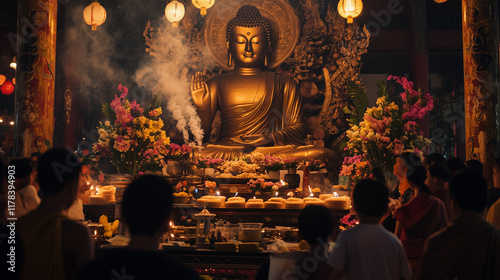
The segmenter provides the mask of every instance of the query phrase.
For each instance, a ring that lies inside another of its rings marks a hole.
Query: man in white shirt
[[[327,262],[334,269],[330,279],[340,279],[343,277],[348,280],[356,279],[363,280],[377,279],[397,280],[411,279],[411,272],[405,252],[399,239],[380,225],[380,219],[384,215],[388,208],[388,191],[385,185],[378,181],[366,179],[359,182],[356,186],[353,193],[353,206],[356,211],[360,221],[360,224],[350,229],[343,231],[338,237],[336,241],[335,246]]]
[[[11,166],[11,165],[15,167],[15,180],[14,185],[16,193],[15,202],[15,213],[14,217],[18,218],[26,214],[32,210],[38,207],[41,201],[39,196],[37,188],[33,185],[34,177],[34,172],[31,160],[28,158],[15,158],[10,161],[8,165]],[[8,217],[12,217],[10,214]]]

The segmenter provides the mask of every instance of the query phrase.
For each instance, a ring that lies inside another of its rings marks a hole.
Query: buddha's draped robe
[[[319,159],[328,162],[333,158],[331,150],[310,146],[304,146],[304,140],[306,136],[306,128],[303,121],[302,104],[302,97],[297,91],[296,84],[291,77],[273,72],[264,72],[263,80],[265,92],[260,98],[250,103],[242,103],[231,106],[225,106],[223,97],[217,92],[209,92],[198,102],[201,104],[196,104],[198,108],[221,111],[221,126],[219,138],[215,144],[210,144],[202,151],[202,156],[211,156],[215,158],[231,159],[253,151],[287,157]],[[247,151],[243,146],[231,143],[231,138],[243,135],[255,135],[258,134],[273,135],[274,146],[266,147],[258,147],[254,150]],[[209,101],[218,103],[216,107],[208,108],[202,104]],[[208,115],[215,115],[214,111]]]

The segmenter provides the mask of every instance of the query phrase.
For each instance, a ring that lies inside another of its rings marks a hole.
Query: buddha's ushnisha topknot
[[[263,27],[266,32],[268,41],[271,42],[271,28],[270,24],[267,19],[261,16],[259,10],[255,7],[251,5],[244,5],[237,11],[237,15],[228,22],[226,29],[226,39],[229,43],[230,39],[230,35],[232,30],[234,26],[249,27],[247,28],[258,27]]]

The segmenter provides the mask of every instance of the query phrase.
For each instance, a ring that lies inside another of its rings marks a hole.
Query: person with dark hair
[[[396,157],[396,162],[393,168],[393,175],[397,178],[397,182],[399,182],[397,187],[389,188],[392,191],[389,196],[393,200],[398,200],[399,205],[407,203],[411,199],[413,195],[413,190],[409,186],[406,176],[408,169],[411,173],[415,167],[422,165],[420,158],[416,154],[409,152],[405,152]],[[388,216],[383,220],[382,225],[388,230],[395,233],[396,220],[391,213],[387,213]]]
[[[447,183],[450,177],[449,172],[443,165],[439,164],[435,164],[428,167],[427,172],[427,178],[425,183],[429,188],[434,196],[439,199],[443,202],[446,208],[448,217],[451,218],[452,214],[449,199],[449,189]]]
[[[492,205],[500,199],[500,156],[495,162],[493,166],[493,187],[489,189],[488,188],[487,199],[487,209],[489,210]]]
[[[319,279],[324,279],[324,276],[331,274],[331,268],[326,263],[330,249],[330,242],[332,238],[334,225],[332,216],[329,209],[320,205],[308,205],[300,212],[298,224],[299,231],[301,238],[305,240],[309,246],[309,250],[308,254],[296,261],[293,270],[295,278],[300,279],[308,279],[312,280]],[[312,271],[307,268],[313,258],[316,262],[318,268]]]
[[[10,166],[14,166],[15,172],[15,180],[14,185],[16,193],[15,199],[15,203],[16,207],[14,217],[18,218],[25,215],[30,211],[38,207],[40,203],[40,198],[38,195],[38,189],[33,185],[34,177],[33,164],[29,158],[16,158],[11,160],[8,164]]]
[[[467,168],[463,160],[457,157],[452,157],[448,159],[447,159],[445,163],[446,169],[447,167],[451,174],[452,175],[454,175],[462,171]]]
[[[128,279],[200,279],[195,271],[171,258],[158,250],[159,240],[163,233],[168,232],[173,200],[172,187],[167,180],[155,175],[144,175],[130,183],[124,192],[121,213],[125,223],[129,230],[131,239],[128,247],[112,250],[106,254],[99,257],[85,265],[77,275],[76,280],[106,280],[113,279],[117,274]]]
[[[415,271],[418,267],[422,254],[423,245],[427,237],[445,227],[448,221],[445,207],[442,201],[432,196],[432,192],[424,183],[427,177],[427,170],[422,166],[416,166],[412,172],[407,171],[407,179],[415,195],[410,202],[395,208],[394,216],[397,220],[396,229],[395,233],[400,239],[406,252],[412,271]]]
[[[71,206],[76,196],[81,168],[81,164],[75,154],[63,148],[55,148],[48,151],[41,156],[37,167],[39,183],[43,197],[38,207],[19,219],[16,225],[20,236],[24,243],[25,264],[21,271],[21,279],[71,279],[79,268],[86,262],[91,259],[93,254],[89,230],[84,226],[67,218],[62,212]]]
[[[476,171],[481,174],[483,174],[483,169],[484,171],[483,164],[478,160],[473,159],[471,160],[467,160],[465,164],[467,168],[472,169]]]
[[[371,178],[369,179],[377,180],[383,183],[384,185],[386,182],[386,180],[383,172],[381,168],[380,167],[377,167],[373,168],[371,173],[369,177]]]
[[[427,169],[431,166],[435,164],[445,165],[445,159],[443,155],[439,153],[432,153],[424,157],[423,164],[423,166]]]
[[[466,170],[452,177],[449,183],[451,203],[457,215],[447,227],[431,236],[427,241],[420,268],[417,272],[416,279],[428,280],[461,279],[476,279],[487,280],[500,279],[500,229],[496,228],[485,220],[483,215],[486,207],[487,182],[482,175],[473,170]]]
[[[353,206],[356,211],[361,224],[342,232],[338,237],[332,252],[327,262],[333,269],[330,279],[341,279],[343,276],[346,279],[399,279],[411,279],[411,273],[405,252],[401,243],[394,235],[383,228],[380,224],[380,219],[386,212],[388,208],[388,191],[386,186],[377,180],[365,179],[358,182],[355,187],[353,193]]]

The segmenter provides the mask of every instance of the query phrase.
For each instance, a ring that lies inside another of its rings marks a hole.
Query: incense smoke
[[[161,22],[161,27],[157,29],[157,48],[151,61],[147,63],[136,72],[135,76],[135,80],[139,86],[143,86],[154,93],[159,94],[167,99],[167,110],[171,112],[173,117],[177,122],[176,128],[182,133],[185,142],[189,142],[189,131],[193,134],[196,144],[201,146],[204,132],[201,128],[201,121],[191,100],[190,89],[190,81],[187,76],[188,69],[184,64],[190,54],[189,49],[184,45],[185,39],[178,28],[172,28],[170,23],[164,18],[159,21]]]

